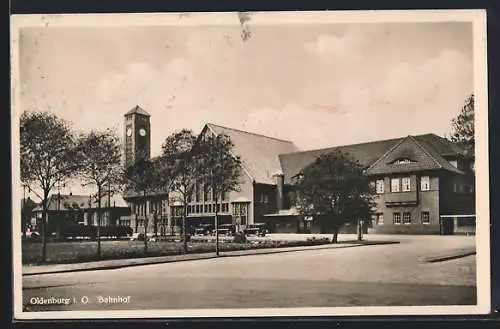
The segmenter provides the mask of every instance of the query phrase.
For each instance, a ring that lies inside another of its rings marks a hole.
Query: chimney
[[[276,193],[277,191],[276,197],[277,211],[283,210],[283,194],[284,176],[282,172],[278,171],[272,176],[275,178],[276,188]]]

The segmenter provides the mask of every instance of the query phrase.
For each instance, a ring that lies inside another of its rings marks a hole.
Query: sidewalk
[[[125,267],[147,265],[174,262],[196,260],[200,260],[217,258],[214,252],[209,253],[193,254],[186,254],[167,256],[126,259],[108,260],[69,264],[53,264],[32,266],[30,265],[23,265],[22,270],[22,275],[26,276],[84,271],[117,269]],[[399,243],[395,241],[360,243],[345,243],[295,247],[260,249],[244,250],[220,252],[219,258],[224,257],[235,257],[251,255],[259,255],[279,253],[326,249],[345,248],[364,246],[378,244]]]

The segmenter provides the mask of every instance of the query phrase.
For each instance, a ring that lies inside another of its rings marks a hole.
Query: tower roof
[[[141,115],[150,117],[151,115],[143,109],[138,105],[136,105],[136,106],[126,113],[125,112],[125,116],[132,114],[139,114]]]

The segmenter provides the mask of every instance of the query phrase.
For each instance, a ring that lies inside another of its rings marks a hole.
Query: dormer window
[[[392,162],[392,164],[396,165],[409,164],[417,162],[408,158],[401,158],[399,159],[398,159]]]

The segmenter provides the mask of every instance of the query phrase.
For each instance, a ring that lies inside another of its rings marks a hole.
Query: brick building
[[[121,196],[117,195],[109,198],[105,195],[101,201],[101,208],[98,208],[98,203],[94,198],[91,202],[89,195],[75,195],[71,194],[53,194],[49,196],[47,208],[47,235],[54,233],[61,227],[75,225],[97,226],[97,213],[100,209],[101,215],[101,226],[115,226],[120,224],[120,217],[130,215],[130,209],[128,205]],[[31,227],[41,232],[42,214],[42,207],[40,204],[32,210],[31,219]]]
[[[376,214],[372,222],[366,225],[368,232],[386,233],[435,234],[453,233],[454,226],[452,221],[442,219],[441,215],[474,214],[474,201],[473,181],[470,177],[473,170],[473,163],[458,146],[445,139],[434,134],[427,134],[316,150],[300,151],[292,142],[208,123],[204,127],[201,134],[227,134],[234,144],[234,153],[242,158],[242,184],[239,192],[232,192],[225,195],[219,205],[220,223],[232,223],[241,227],[254,223],[267,223],[271,232],[301,233],[305,231],[320,232],[314,221],[307,221],[299,216],[287,196],[294,189],[293,178],[319,155],[339,150],[352,156],[366,168],[366,174],[372,178],[378,193]],[[181,224],[183,206],[173,194],[159,193],[143,196],[128,192],[123,196],[131,208],[131,216],[121,216],[120,224],[132,226],[136,232],[144,232],[144,222],[148,219],[148,232],[156,231],[161,234],[175,233]],[[124,164],[131,164],[137,153],[150,154],[150,114],[137,106],[125,114]],[[210,191],[199,185],[188,206],[188,226],[195,226],[201,223],[213,223],[215,207]],[[345,227],[344,231],[351,231],[355,228]]]

